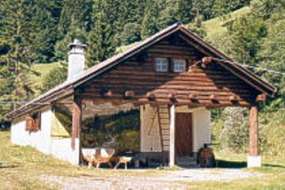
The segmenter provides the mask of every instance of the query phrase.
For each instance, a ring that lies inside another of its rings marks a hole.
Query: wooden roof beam
[[[155,99],[155,94],[151,92],[149,92],[146,94],[147,98],[151,101],[154,101]]]
[[[259,94],[256,98],[256,101],[259,102],[265,102],[267,98],[267,95],[265,93],[261,93],[263,94]]]
[[[100,89],[100,95],[103,97],[112,97],[113,96],[113,92],[111,90],[105,89]]]
[[[194,102],[192,101],[197,101],[197,95],[193,93],[190,93],[188,96],[188,97],[190,100],[190,101]]]
[[[168,97],[170,100],[170,101],[175,102],[176,100],[176,94],[174,93],[170,93],[169,92]]]
[[[229,99],[232,103],[236,103],[240,100],[239,99],[236,95],[231,95],[229,98]]]
[[[207,66],[208,65],[212,63],[213,61],[213,57],[209,56],[208,57],[204,57],[202,58],[202,62],[201,66],[202,68],[206,68]]]
[[[132,90],[127,90],[126,92],[125,90],[124,97],[127,98],[134,98],[135,96],[135,92]]]
[[[217,96],[213,94],[210,95],[210,100],[214,103],[218,103],[219,102]]]

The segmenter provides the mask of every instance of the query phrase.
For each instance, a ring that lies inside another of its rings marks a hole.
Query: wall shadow
[[[238,169],[239,168],[245,168],[247,167],[247,163],[244,161],[237,161],[221,160],[216,160],[216,168],[234,168]]]

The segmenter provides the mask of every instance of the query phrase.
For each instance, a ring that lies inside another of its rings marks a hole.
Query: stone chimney
[[[85,68],[85,53],[86,45],[82,43],[77,39],[73,39],[75,40],[70,44],[69,44],[68,63],[68,73],[67,80],[70,80],[74,78],[83,72]]]

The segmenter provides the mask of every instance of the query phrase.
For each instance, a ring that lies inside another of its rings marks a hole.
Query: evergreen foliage
[[[142,29],[141,33],[143,38],[145,38],[159,31],[159,25],[158,20],[161,7],[160,6],[160,2],[155,0],[148,0],[146,3],[144,15],[144,18],[142,22]]]
[[[0,15],[2,16],[1,23],[2,27],[0,29],[0,73],[1,86],[0,87],[0,101],[12,101],[23,100],[31,98],[33,94],[33,90],[31,88],[31,84],[27,76],[32,73],[31,66],[35,58],[34,43],[34,35],[32,26],[31,21],[31,14],[30,10],[34,7],[31,1],[16,0],[3,0],[0,5]],[[2,114],[6,112],[12,109],[13,104],[1,104],[0,111],[2,112],[0,119],[1,121]]]
[[[121,35],[121,41],[123,45],[127,45],[141,40],[140,26],[138,24],[134,23],[127,23],[125,26],[123,31]]]
[[[88,44],[89,46],[87,52],[87,64],[89,67],[102,61],[106,59],[111,56],[114,52],[115,51],[114,36],[114,32],[113,27],[115,27],[116,15],[113,11],[113,9],[109,6],[113,6],[107,1],[97,0],[94,4],[93,10],[94,10],[92,17],[94,25],[93,29],[90,31],[88,40]]]
[[[260,51],[263,38],[266,37],[267,33],[267,28],[265,24],[261,19],[251,16],[247,17],[243,17],[238,19],[229,26],[229,32],[230,38],[228,38],[231,44],[232,44],[229,49],[228,48],[230,54],[234,56],[235,59],[241,63],[255,65],[257,62],[257,53]]]

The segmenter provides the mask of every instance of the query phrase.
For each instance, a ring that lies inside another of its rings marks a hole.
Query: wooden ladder
[[[159,133],[161,146],[161,150],[163,151],[167,151],[169,146],[169,122],[168,107],[164,108],[166,107],[158,106],[157,104],[157,113],[158,117]]]

